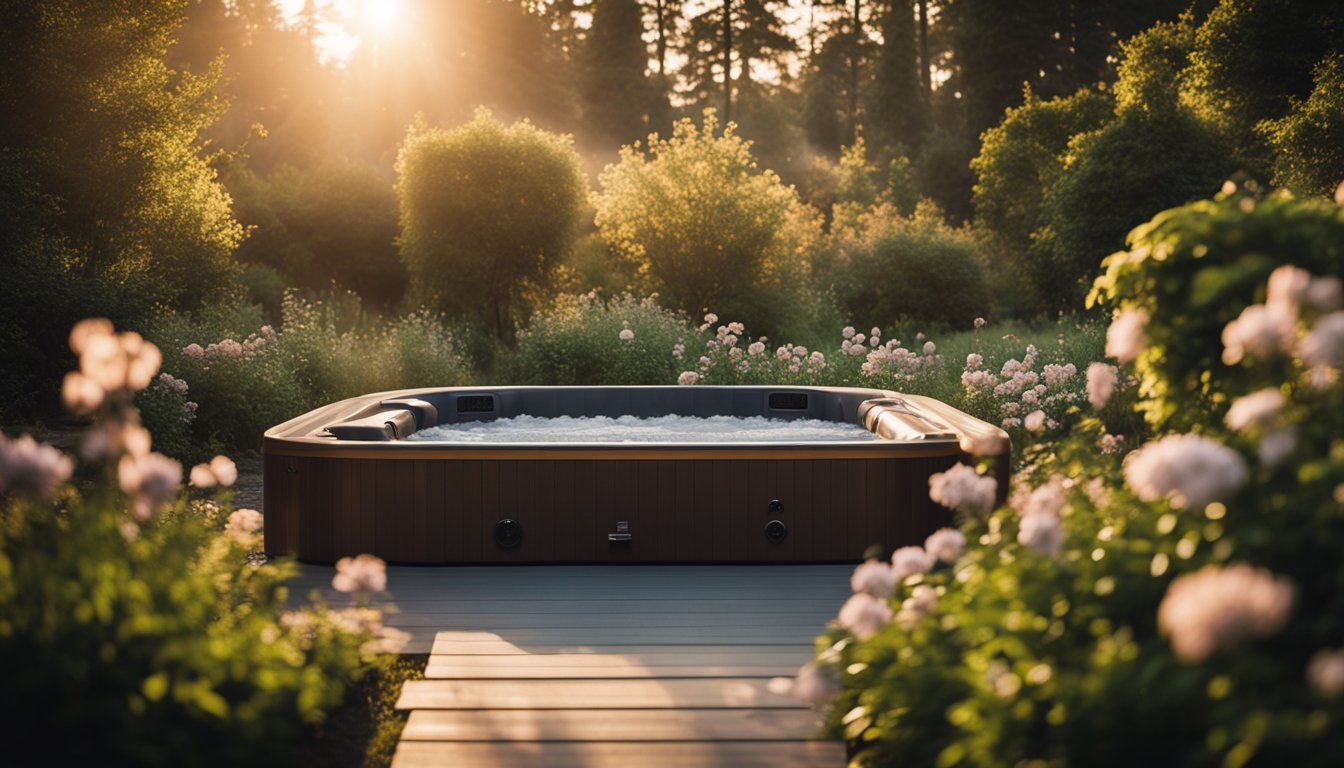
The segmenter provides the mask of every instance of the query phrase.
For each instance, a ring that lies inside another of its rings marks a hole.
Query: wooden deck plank
[[[449,741],[472,742],[505,741],[617,741],[632,742],[655,741],[805,741],[815,739],[821,730],[820,716],[811,710],[746,709],[615,710],[415,710],[410,716],[401,736],[403,741]]]
[[[576,679],[715,678],[727,678],[791,676],[798,670],[799,664],[695,664],[651,666],[637,663],[579,666],[566,664],[554,666],[512,664],[491,666],[430,662],[425,672],[425,679],[480,680],[490,679],[509,680],[532,679]]]
[[[769,652],[753,647],[744,646],[731,653],[689,653],[663,647],[663,652],[636,654],[589,653],[495,654],[431,655],[428,668],[458,667],[479,669],[504,668],[519,670],[559,668],[635,668],[654,670],[667,667],[698,666],[708,664],[725,664],[744,667],[778,666],[803,663],[811,657],[811,653],[803,648]]]
[[[806,707],[796,699],[769,692],[766,679],[756,678],[700,679],[529,680],[525,681],[503,680],[413,680],[405,683],[395,708],[402,709],[573,709],[578,703],[592,709],[765,708],[797,709]]]
[[[659,743],[597,742],[497,742],[491,743],[402,741],[392,762],[393,768],[439,768],[443,766],[475,766],[495,768],[511,768],[519,766],[544,766],[548,768],[654,768],[695,766],[701,768],[808,768],[815,766],[840,768],[846,764],[843,744],[826,742],[670,742]]]
[[[811,642],[763,647],[755,644],[701,644],[697,645],[667,644],[568,644],[538,643],[523,645],[512,643],[491,632],[443,631],[437,633],[432,653],[442,658],[469,655],[601,654],[635,656],[641,657],[674,654],[682,656],[698,656],[714,655],[722,657],[786,654],[798,654],[807,658],[811,657]]]
[[[825,628],[821,622],[793,627],[621,627],[601,629],[581,628],[526,628],[499,630],[500,638],[516,645],[544,644],[548,645],[711,645],[810,646],[815,636]],[[395,622],[387,622],[408,631],[429,630],[430,626],[419,626],[403,618]]]

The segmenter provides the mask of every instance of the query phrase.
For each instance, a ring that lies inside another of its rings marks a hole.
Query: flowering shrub
[[[533,314],[528,328],[519,333],[517,349],[510,363],[511,378],[520,383],[557,385],[590,384],[601,385],[668,384],[676,379],[678,368],[674,350],[685,347],[693,332],[684,316],[658,306],[656,295],[639,299],[627,294],[603,300],[595,291],[584,294],[557,296],[552,306]]]
[[[852,741],[857,765],[992,765],[1015,764],[1144,765],[1335,765],[1344,760],[1344,627],[1338,542],[1344,539],[1344,338],[1337,333],[1339,268],[1321,271],[1321,260],[1338,259],[1340,211],[1320,203],[1279,198],[1247,203],[1229,195],[1164,213],[1134,233],[1131,252],[1116,255],[1096,291],[1122,309],[1107,344],[1117,363],[1132,359],[1149,400],[1140,404],[1158,436],[1127,455],[1106,448],[1103,385],[1128,376],[1103,362],[1087,388],[1095,403],[1078,399],[1071,435],[1027,449],[1033,460],[1018,477],[1008,505],[989,511],[985,479],[968,465],[933,477],[931,497],[958,510],[967,545],[960,552],[934,541],[893,553],[890,568],[869,562],[854,572],[855,595],[818,642],[818,656],[797,678],[772,686],[827,706],[831,731]],[[1210,348],[1187,343],[1186,333],[1206,340]],[[1270,318],[1266,332],[1246,332]],[[1281,247],[1262,251],[1267,236]]]
[[[71,347],[80,355],[80,370],[67,376],[62,394],[69,408],[96,418],[79,447],[80,462],[30,438],[0,439],[0,673],[0,706],[7,714],[0,731],[20,761],[31,747],[49,764],[190,765],[293,764],[305,731],[341,700],[348,684],[399,636],[383,627],[380,614],[367,608],[286,610],[285,582],[295,571],[287,561],[262,567],[248,555],[259,546],[261,514],[181,492],[182,465],[152,450],[152,441],[131,404],[135,392],[156,381],[158,348],[132,333],[116,334],[107,321],[84,321],[71,334]],[[219,457],[191,470],[197,486],[229,485],[237,476],[232,461]]]

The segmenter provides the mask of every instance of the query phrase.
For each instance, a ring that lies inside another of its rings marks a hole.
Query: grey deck
[[[431,765],[516,766],[843,766],[843,744],[818,740],[818,714],[795,701],[767,691],[769,678],[790,675],[811,656],[813,640],[848,596],[851,566],[586,566],[389,568],[387,600],[398,608],[386,621],[412,634],[408,653],[431,653],[425,680],[406,683],[397,707],[411,711],[394,759],[394,768]],[[331,605],[341,606],[348,598],[330,590],[331,568],[304,566],[295,594],[318,590]]]

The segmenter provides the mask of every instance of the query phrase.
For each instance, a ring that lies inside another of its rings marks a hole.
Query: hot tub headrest
[[[390,441],[407,437],[416,430],[416,413],[410,409],[399,408],[380,411],[369,416],[344,422],[328,425],[325,429],[340,440]]]
[[[437,408],[432,404],[424,400],[416,398],[400,398],[380,402],[379,407],[386,409],[404,409],[412,412],[415,417],[416,429],[421,430],[436,426],[439,424]]]

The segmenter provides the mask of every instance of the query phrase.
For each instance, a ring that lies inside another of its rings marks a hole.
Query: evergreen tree
[[[918,148],[925,125],[927,106],[920,92],[914,9],[910,0],[888,0],[880,5],[878,21],[882,44],[874,55],[870,82],[866,90],[864,132],[876,149],[883,150],[899,146],[911,150]]]
[[[737,85],[738,79],[745,78],[750,84],[755,64],[783,66],[784,58],[797,50],[797,43],[787,33],[779,13],[781,3],[777,0],[720,0],[690,19],[688,34],[682,50],[687,59],[682,75],[684,92],[697,107],[720,107],[725,123],[734,118],[734,105],[740,94],[752,90]]]
[[[667,102],[658,85],[646,72],[649,59],[648,50],[642,38],[643,28],[642,13],[637,0],[595,0],[592,21],[583,45],[580,93],[583,103],[585,136],[613,148],[645,138],[650,131],[659,127],[668,110]]]

